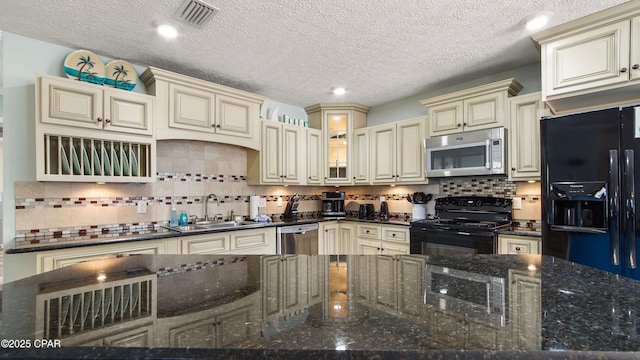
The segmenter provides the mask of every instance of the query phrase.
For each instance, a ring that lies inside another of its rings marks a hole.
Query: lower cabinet
[[[318,233],[319,239],[318,243],[319,245],[318,253],[321,255],[338,255],[336,254],[348,255],[354,253],[353,244],[353,240],[356,226],[354,222],[331,221],[329,222],[321,222],[319,225],[319,229]]]
[[[498,234],[498,254],[541,254],[541,238],[532,236],[523,236],[508,234]]]
[[[357,228],[356,237],[356,254],[361,255],[376,255],[380,254],[389,255],[404,255],[410,253],[409,236],[409,228],[405,226],[358,224]]]
[[[261,228],[259,229],[251,229],[189,236],[176,238],[181,244],[181,254],[276,254],[276,239],[275,228]]]
[[[152,240],[114,244],[99,245],[67,249],[53,250],[36,253],[36,273],[40,273],[49,271],[72,265],[80,262],[101,259],[111,258],[133,254],[178,254],[179,250],[175,238],[170,239]]]

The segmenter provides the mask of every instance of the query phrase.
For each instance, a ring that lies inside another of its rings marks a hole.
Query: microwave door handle
[[[485,166],[487,169],[491,169],[492,165],[491,152],[491,140],[486,140],[485,143],[485,149],[486,153],[485,157],[486,161]]]
[[[619,240],[618,217],[619,186],[619,168],[618,151],[612,148],[609,152],[609,185],[610,191],[608,195],[609,209],[608,224],[609,230],[610,252],[610,261],[612,265],[619,265],[620,244]]]
[[[626,239],[627,255],[628,255],[627,264],[628,268],[635,269],[637,266],[637,253],[635,237],[636,230],[635,223],[635,201],[634,168],[634,151],[629,149],[625,150],[625,198],[625,226],[624,231]]]

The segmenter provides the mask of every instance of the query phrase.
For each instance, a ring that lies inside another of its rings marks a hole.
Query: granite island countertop
[[[419,255],[377,256],[324,256],[139,255],[86,262],[5,284],[3,289],[2,338],[31,341],[31,348],[0,350],[2,357],[41,358],[119,357],[172,358],[190,357],[287,358],[474,358],[526,359],[537,358],[627,358],[640,356],[640,282],[551,257],[534,255],[423,256]],[[33,346],[40,339],[60,340],[61,348],[37,349]],[[97,274],[106,274],[106,280],[97,280]]]

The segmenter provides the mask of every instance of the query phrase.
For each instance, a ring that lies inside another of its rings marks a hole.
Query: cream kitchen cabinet
[[[231,231],[181,237],[176,238],[180,243],[182,254],[263,254],[267,255],[276,253],[276,242],[275,227]]]
[[[176,238],[171,238],[167,239],[163,239],[100,245],[36,252],[36,272],[37,274],[57,269],[85,261],[108,258],[113,258],[118,256],[134,254],[149,254],[153,255],[164,254],[179,254],[180,252]]]
[[[370,180],[370,176],[369,172],[370,166],[369,128],[361,128],[353,131],[353,159],[352,163],[353,171],[353,184],[369,184]]]
[[[333,103],[329,104],[317,104],[304,108],[307,113],[310,127],[322,130],[324,143],[323,166],[323,183],[326,185],[348,185],[353,183],[352,174],[352,134],[354,129],[362,128],[366,126],[366,117],[369,107],[353,103]]]
[[[532,36],[541,48],[542,98],[554,113],[562,113],[637,101],[637,95],[640,87],[640,6],[637,2],[629,2],[543,31]]]
[[[530,94],[517,96],[509,99],[510,109],[510,124],[508,133],[509,139],[509,157],[510,167],[509,178],[514,181],[529,180],[540,180],[541,175],[540,142],[540,120],[543,115],[546,115],[540,92]]]
[[[382,225],[358,224],[356,235],[356,254],[361,255],[402,255],[410,253],[409,244],[409,228],[404,226]]]
[[[508,112],[507,101],[508,97],[517,95],[523,86],[514,79],[507,79],[501,81],[427,99],[419,101],[427,107],[428,119],[428,133],[429,137],[504,126],[506,125]]]
[[[412,183],[421,183],[425,181],[422,146],[422,142],[425,137],[424,129],[426,125],[425,118],[415,118],[387,125],[382,125],[371,128],[371,152],[372,183],[377,184]]]
[[[533,236],[522,236],[507,234],[498,234],[498,254],[541,254],[541,238]]]
[[[158,105],[154,125],[154,133],[159,140],[172,139],[198,140],[224,143],[241,146],[256,150],[260,150],[260,125],[259,114],[260,108],[266,97],[156,68],[150,66],[140,77],[147,87],[148,91],[155,96]]]
[[[264,120],[262,123],[262,136],[261,151],[257,152],[249,152],[247,159],[247,171],[250,184],[296,184],[300,183],[303,176],[302,172],[303,162],[305,157],[304,138],[302,135],[304,128],[297,126],[284,124],[274,121]],[[256,182],[259,177],[260,181]]]
[[[154,97],[66,79],[43,75],[36,78],[36,121],[35,125],[36,177],[38,181],[89,182],[154,182],[156,177],[156,154],[155,141],[151,135],[154,109]]]
[[[327,222],[321,222],[319,225],[319,255],[350,255],[354,253],[353,246],[353,242],[356,225],[352,222],[332,221]]]
[[[323,146],[322,131],[318,129],[306,128],[306,185],[318,185],[323,183],[322,166],[322,152]]]
[[[84,82],[69,79],[50,76],[40,75],[36,82],[36,104],[39,121],[44,124],[62,125],[77,128],[82,128],[132,134],[151,135],[154,110],[154,97],[148,95],[110,88]]]
[[[196,254],[200,255],[209,254],[228,254],[230,249],[230,237],[229,233],[211,233],[213,234],[196,235],[179,238],[177,239],[181,244],[181,254]]]

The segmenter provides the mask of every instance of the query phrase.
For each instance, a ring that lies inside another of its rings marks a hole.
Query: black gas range
[[[507,198],[476,196],[460,196],[454,197],[437,198],[435,202],[436,217],[432,219],[418,220],[411,223],[410,230],[411,234],[410,243],[411,253],[428,255],[473,254],[487,254],[496,253],[497,245],[497,230],[510,227],[512,218],[512,200]]]

